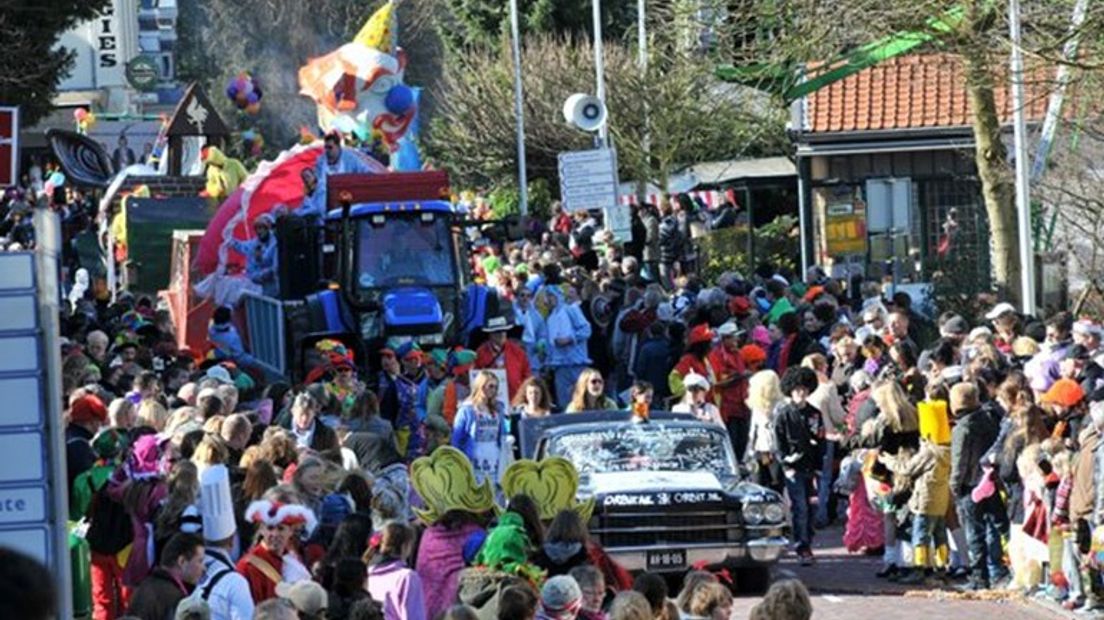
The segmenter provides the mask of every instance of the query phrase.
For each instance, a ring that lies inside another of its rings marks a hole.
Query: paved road
[[[814,620],[864,620],[870,618],[892,620],[975,620],[1047,620],[1090,617],[1072,615],[1055,606],[1045,606],[1017,598],[998,600],[968,600],[956,593],[939,593],[920,587],[913,589],[875,578],[874,573],[880,568],[880,559],[848,554],[841,542],[841,530],[834,528],[820,532],[814,545],[817,562],[812,567],[800,567],[792,557],[782,560],[779,572],[788,571],[802,580],[813,594]],[[759,601],[760,597],[742,597],[737,599],[732,618],[742,620],[747,618],[752,607]]]

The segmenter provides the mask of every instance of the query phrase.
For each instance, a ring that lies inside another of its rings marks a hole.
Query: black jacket
[[[673,217],[669,216],[662,219],[659,226],[659,261],[664,264],[673,264],[681,258],[683,253],[684,238],[677,219]]]
[[[952,430],[952,462],[950,483],[952,493],[956,498],[968,495],[981,478],[980,462],[985,454],[993,444],[999,434],[999,425],[989,413],[979,408],[974,410],[960,413]]]
[[[809,473],[817,469],[817,445],[809,429],[808,418],[805,408],[810,406],[799,407],[792,403],[788,402],[778,408],[774,420],[775,447],[778,459],[785,467],[794,469],[800,472]]]
[[[96,460],[96,455],[91,446],[93,434],[83,427],[71,423],[65,430],[68,488],[71,492],[73,482],[80,474],[92,468]]]

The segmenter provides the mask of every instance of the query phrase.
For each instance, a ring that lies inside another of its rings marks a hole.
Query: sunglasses
[[[353,369],[348,367],[340,367],[336,369],[339,374],[349,374],[353,373]]]
[[[600,385],[604,384],[604,380],[600,379],[593,379],[588,382],[592,385]]]

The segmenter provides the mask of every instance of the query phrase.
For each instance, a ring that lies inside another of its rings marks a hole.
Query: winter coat
[[[960,412],[957,416],[957,422],[952,429],[951,470],[951,491],[956,498],[968,496],[981,478],[980,460],[998,436],[999,426],[988,413],[980,409],[970,411]]]
[[[906,485],[911,481],[912,493],[908,503],[908,508],[914,515],[944,516],[950,504],[950,477],[951,461],[950,446],[938,445],[923,440],[919,451],[910,458],[898,474],[900,482]]]
[[[464,568],[463,547],[472,535],[484,531],[477,525],[468,523],[453,530],[439,524],[432,525],[424,531],[418,547],[416,569],[422,580],[426,616],[432,618],[443,612],[455,602],[457,596],[459,575]]]
[[[530,363],[526,351],[519,345],[513,341],[507,340],[501,349],[496,351],[492,342],[488,340],[477,349],[474,365],[475,369],[505,368],[507,379],[508,394],[510,401],[514,399],[521,385],[531,374]]]
[[[188,595],[182,583],[175,578],[161,567],[156,567],[149,576],[140,583],[131,596],[127,614],[144,620],[165,620],[173,618],[177,605],[181,599]]]
[[[668,265],[673,264],[681,258],[683,254],[683,248],[685,241],[676,218],[670,216],[663,218],[659,225],[659,262]]]
[[[368,570],[367,589],[372,598],[383,605],[385,620],[422,620],[426,618],[423,589],[421,579],[418,573],[408,568],[403,561],[394,560],[373,565]]]

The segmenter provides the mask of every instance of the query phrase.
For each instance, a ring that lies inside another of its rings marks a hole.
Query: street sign
[[[561,198],[565,211],[572,212],[586,210],[606,209],[618,205],[618,177],[615,152],[610,148],[560,153],[558,157]]]
[[[17,550],[39,560],[52,571],[59,594],[57,618],[72,618],[72,603],[67,520],[68,512],[64,433],[62,423],[59,330],[60,290],[58,286],[60,227],[57,215],[44,209],[35,211],[34,224],[38,246],[34,252],[0,252],[0,351],[0,394],[4,394],[6,415],[0,416],[0,452],[4,459],[4,467],[0,468],[0,546]]]

